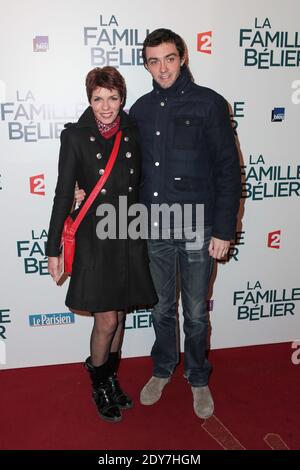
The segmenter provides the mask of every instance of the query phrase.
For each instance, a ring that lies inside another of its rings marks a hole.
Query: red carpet
[[[99,418],[91,396],[89,379],[81,364],[41,367],[1,371],[1,390],[0,413],[1,418],[0,449],[129,449],[170,449],[269,449],[300,449],[300,417],[299,386],[300,366],[291,363],[291,343],[210,351],[210,360],[214,367],[210,385],[215,402],[215,415],[206,421],[197,418],[192,409],[192,396],[190,387],[183,378],[182,365],[178,367],[170,383],[166,387],[160,402],[150,407],[140,405],[138,399],[139,391],[151,374],[151,358],[123,359],[119,376],[123,387],[135,400],[134,408],[123,412],[123,421],[115,424],[106,423]]]

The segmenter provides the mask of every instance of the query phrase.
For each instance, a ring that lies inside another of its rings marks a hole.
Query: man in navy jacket
[[[206,356],[208,327],[206,305],[209,282],[214,260],[223,258],[228,252],[230,241],[234,236],[241,189],[239,160],[229,116],[228,105],[224,98],[212,90],[196,85],[186,64],[187,59],[185,45],[181,37],[167,29],[158,29],[148,35],[143,44],[143,63],[153,78],[153,90],[139,99],[131,108],[130,115],[137,123],[141,137],[142,159],[142,177],[140,191],[140,201],[150,209],[154,204],[179,205],[183,211],[187,204],[194,208],[198,205],[204,207],[204,219],[200,238],[196,235],[192,241],[183,235],[178,239],[178,229],[173,222],[168,231],[168,238],[160,232],[161,219],[151,218],[148,245],[151,272],[159,300],[153,311],[153,321],[156,338],[151,354],[153,361],[153,375],[141,392],[140,399],[142,404],[151,405],[160,399],[164,387],[168,382],[179,360],[177,329],[177,270],[179,271],[185,335],[184,352],[184,362],[185,376],[191,385],[195,413],[201,418],[208,418],[213,414],[214,404],[208,385],[211,368]],[[190,224],[193,232],[197,223],[194,211]],[[152,228],[158,229],[159,236],[151,237]]]

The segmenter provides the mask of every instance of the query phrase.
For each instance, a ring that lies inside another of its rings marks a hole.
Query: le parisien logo
[[[38,175],[32,176],[29,178],[30,184],[30,193],[37,195],[41,195],[44,196],[45,194],[45,189],[44,174],[40,174]]]
[[[202,32],[197,34],[197,51],[208,54],[211,54],[212,52],[212,40],[211,42],[212,35],[212,31],[208,31],[206,32]]]

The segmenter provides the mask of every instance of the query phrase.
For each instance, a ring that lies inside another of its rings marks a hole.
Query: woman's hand
[[[59,256],[55,257],[48,257],[48,270],[51,276],[55,282],[57,282],[62,272],[62,258]]]
[[[80,205],[83,201],[85,198],[86,194],[84,190],[78,188],[77,183],[76,185],[74,195],[74,196],[76,203],[77,206],[81,206]]]

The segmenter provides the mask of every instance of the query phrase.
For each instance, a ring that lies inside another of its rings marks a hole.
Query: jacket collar
[[[190,72],[186,66],[185,64],[181,69],[181,70],[180,74],[175,82],[171,87],[167,88],[162,88],[154,79],[153,82],[153,93],[164,97],[165,98],[169,98],[173,96],[177,96],[181,94],[192,81],[191,73]]]

